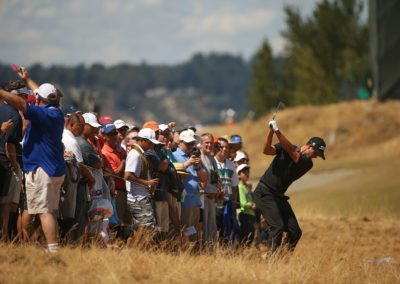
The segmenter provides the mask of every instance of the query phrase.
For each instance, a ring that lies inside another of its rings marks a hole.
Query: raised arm
[[[276,153],[275,147],[272,144],[273,133],[274,133],[272,128],[270,128],[267,138],[264,145],[263,154],[268,155],[275,155]]]
[[[285,137],[279,129],[277,124],[276,121],[272,120],[269,123],[270,127],[275,133],[282,147],[290,156],[295,163],[297,163],[299,161],[300,157],[300,153],[296,151],[296,147]]]
[[[34,91],[35,90],[39,88],[39,85],[34,81],[32,79],[29,74],[28,70],[24,67],[20,67],[18,74],[23,81],[25,81],[27,87]]]

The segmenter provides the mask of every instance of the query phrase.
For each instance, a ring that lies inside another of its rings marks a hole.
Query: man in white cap
[[[132,217],[134,223],[136,223],[146,228],[155,229],[155,219],[154,210],[152,204],[152,195],[158,183],[158,179],[156,178],[152,179],[150,175],[150,166],[148,161],[144,154],[148,150],[154,147],[155,144],[161,144],[156,138],[155,132],[149,128],[144,128],[139,131],[137,142],[132,148],[127,157],[126,162],[124,178],[127,180],[126,185],[128,193],[127,197],[128,203],[128,209]]]
[[[190,241],[197,241],[197,230],[200,220],[200,210],[201,204],[199,188],[200,188],[200,182],[206,182],[206,175],[201,166],[201,158],[196,156],[192,155],[193,150],[196,144],[195,136],[193,131],[189,129],[181,132],[179,138],[179,148],[173,153],[175,160],[179,163],[183,163],[186,170],[189,174],[183,181],[184,187],[184,198],[181,204],[181,223],[186,229],[185,233],[188,237]]]
[[[0,96],[10,105],[24,113],[25,118],[31,121],[28,127],[23,146],[23,165],[25,174],[28,211],[29,214],[38,214],[41,222],[42,228],[48,244],[48,252],[56,252],[58,248],[57,232],[58,228],[57,221],[55,217],[55,213],[59,206],[60,188],[64,180],[65,166],[63,155],[63,150],[62,137],[64,125],[64,117],[61,111],[58,107],[57,96],[57,90],[52,84],[46,83],[39,86],[31,79],[26,68],[21,67],[18,73],[21,78],[26,84],[37,96],[37,105],[27,103],[24,99],[0,89]]]

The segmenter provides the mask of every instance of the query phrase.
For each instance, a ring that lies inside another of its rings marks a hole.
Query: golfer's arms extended
[[[270,127],[269,132],[267,138],[264,145],[263,154],[268,155],[275,155],[276,153],[275,147],[273,146],[272,145],[273,131]]]
[[[299,161],[300,155],[301,154],[296,151],[296,148],[279,130],[275,132],[278,139],[283,148],[290,156],[295,163],[296,163]]]

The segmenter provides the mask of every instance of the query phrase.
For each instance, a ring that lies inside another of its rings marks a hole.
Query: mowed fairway
[[[285,283],[400,283],[400,157],[398,146],[400,131],[399,118],[387,117],[392,124],[389,132],[381,128],[384,117],[376,121],[381,126],[367,125],[366,134],[375,128],[376,136],[383,135],[386,139],[371,139],[362,144],[363,138],[362,128],[351,119],[362,120],[360,111],[354,116],[354,111],[344,109],[344,104],[328,106],[319,110],[311,109],[306,113],[334,111],[340,113],[349,113],[347,117],[335,116],[330,127],[329,120],[321,131],[328,136],[331,128],[338,129],[338,119],[347,120],[345,130],[350,140],[352,133],[358,137],[353,144],[340,138],[341,132],[337,134],[339,142],[327,149],[327,161],[318,160],[310,175],[316,179],[326,174],[349,170],[350,174],[334,180],[307,185],[298,191],[288,192],[292,206],[297,215],[303,231],[303,236],[294,254],[271,257],[253,249],[234,251],[218,249],[215,255],[193,255],[183,252],[174,254],[155,250],[143,250],[136,247],[119,250],[109,250],[65,247],[55,256],[46,254],[41,246],[4,245],[0,247],[0,283],[95,283]],[[228,134],[242,133],[253,165],[253,178],[259,176],[268,165],[271,160],[260,155],[265,136],[265,130],[260,134],[261,125],[265,128],[265,118],[257,122],[238,125]],[[284,110],[280,116],[288,119],[283,125],[282,130],[300,120],[305,124],[310,124],[313,120],[305,121],[302,109]],[[297,140],[293,143],[299,143],[311,134],[308,129],[305,137],[301,136],[302,131],[292,126],[288,132]],[[383,113],[392,114],[392,107],[382,110],[383,106],[379,105],[375,108]],[[211,130],[221,135],[228,128],[216,127]],[[370,117],[375,115],[369,108],[362,105],[360,109],[368,109]],[[360,102],[348,106],[359,109]],[[346,128],[349,124],[354,125],[354,129]],[[258,134],[260,139],[251,139]],[[396,103],[394,107],[398,109],[400,105]]]

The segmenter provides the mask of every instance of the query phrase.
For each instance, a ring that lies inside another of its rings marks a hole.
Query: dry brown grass
[[[303,144],[310,136],[317,135],[328,137],[327,161],[316,161],[313,173],[338,169],[356,170],[357,174],[316,188],[291,194],[291,202],[303,231],[303,236],[294,254],[278,257],[262,257],[262,253],[254,249],[234,252],[227,250],[218,249],[215,255],[204,254],[195,256],[185,252],[175,254],[153,249],[144,249],[137,242],[133,248],[120,250],[88,249],[67,247],[62,249],[58,255],[48,255],[41,246],[20,246],[0,245],[0,283],[76,283],[129,283],[281,283],[400,283],[400,179],[398,174],[400,166],[400,116],[396,113],[400,107],[400,101],[381,104],[374,101],[343,103],[321,107],[302,107],[285,110],[278,114],[280,128],[295,144]],[[259,176],[269,164],[270,158],[260,155],[265,137],[269,115],[256,122],[247,122],[227,128],[219,126],[205,129],[219,135],[241,133],[244,139],[246,150],[250,153],[253,177]]]
[[[2,283],[77,283],[126,283],[130,282],[149,283],[272,283],[400,283],[400,222],[396,220],[374,221],[359,219],[300,219],[304,232],[303,239],[293,255],[263,258],[259,252],[253,249],[233,253],[229,251],[219,250],[216,255],[204,255],[195,256],[185,253],[176,255],[163,252],[141,250],[134,248],[118,251],[112,251],[97,249],[63,248],[58,255],[49,255],[40,247],[18,247],[4,246],[0,248],[0,274]],[[379,264],[373,262],[388,256],[398,262]]]

